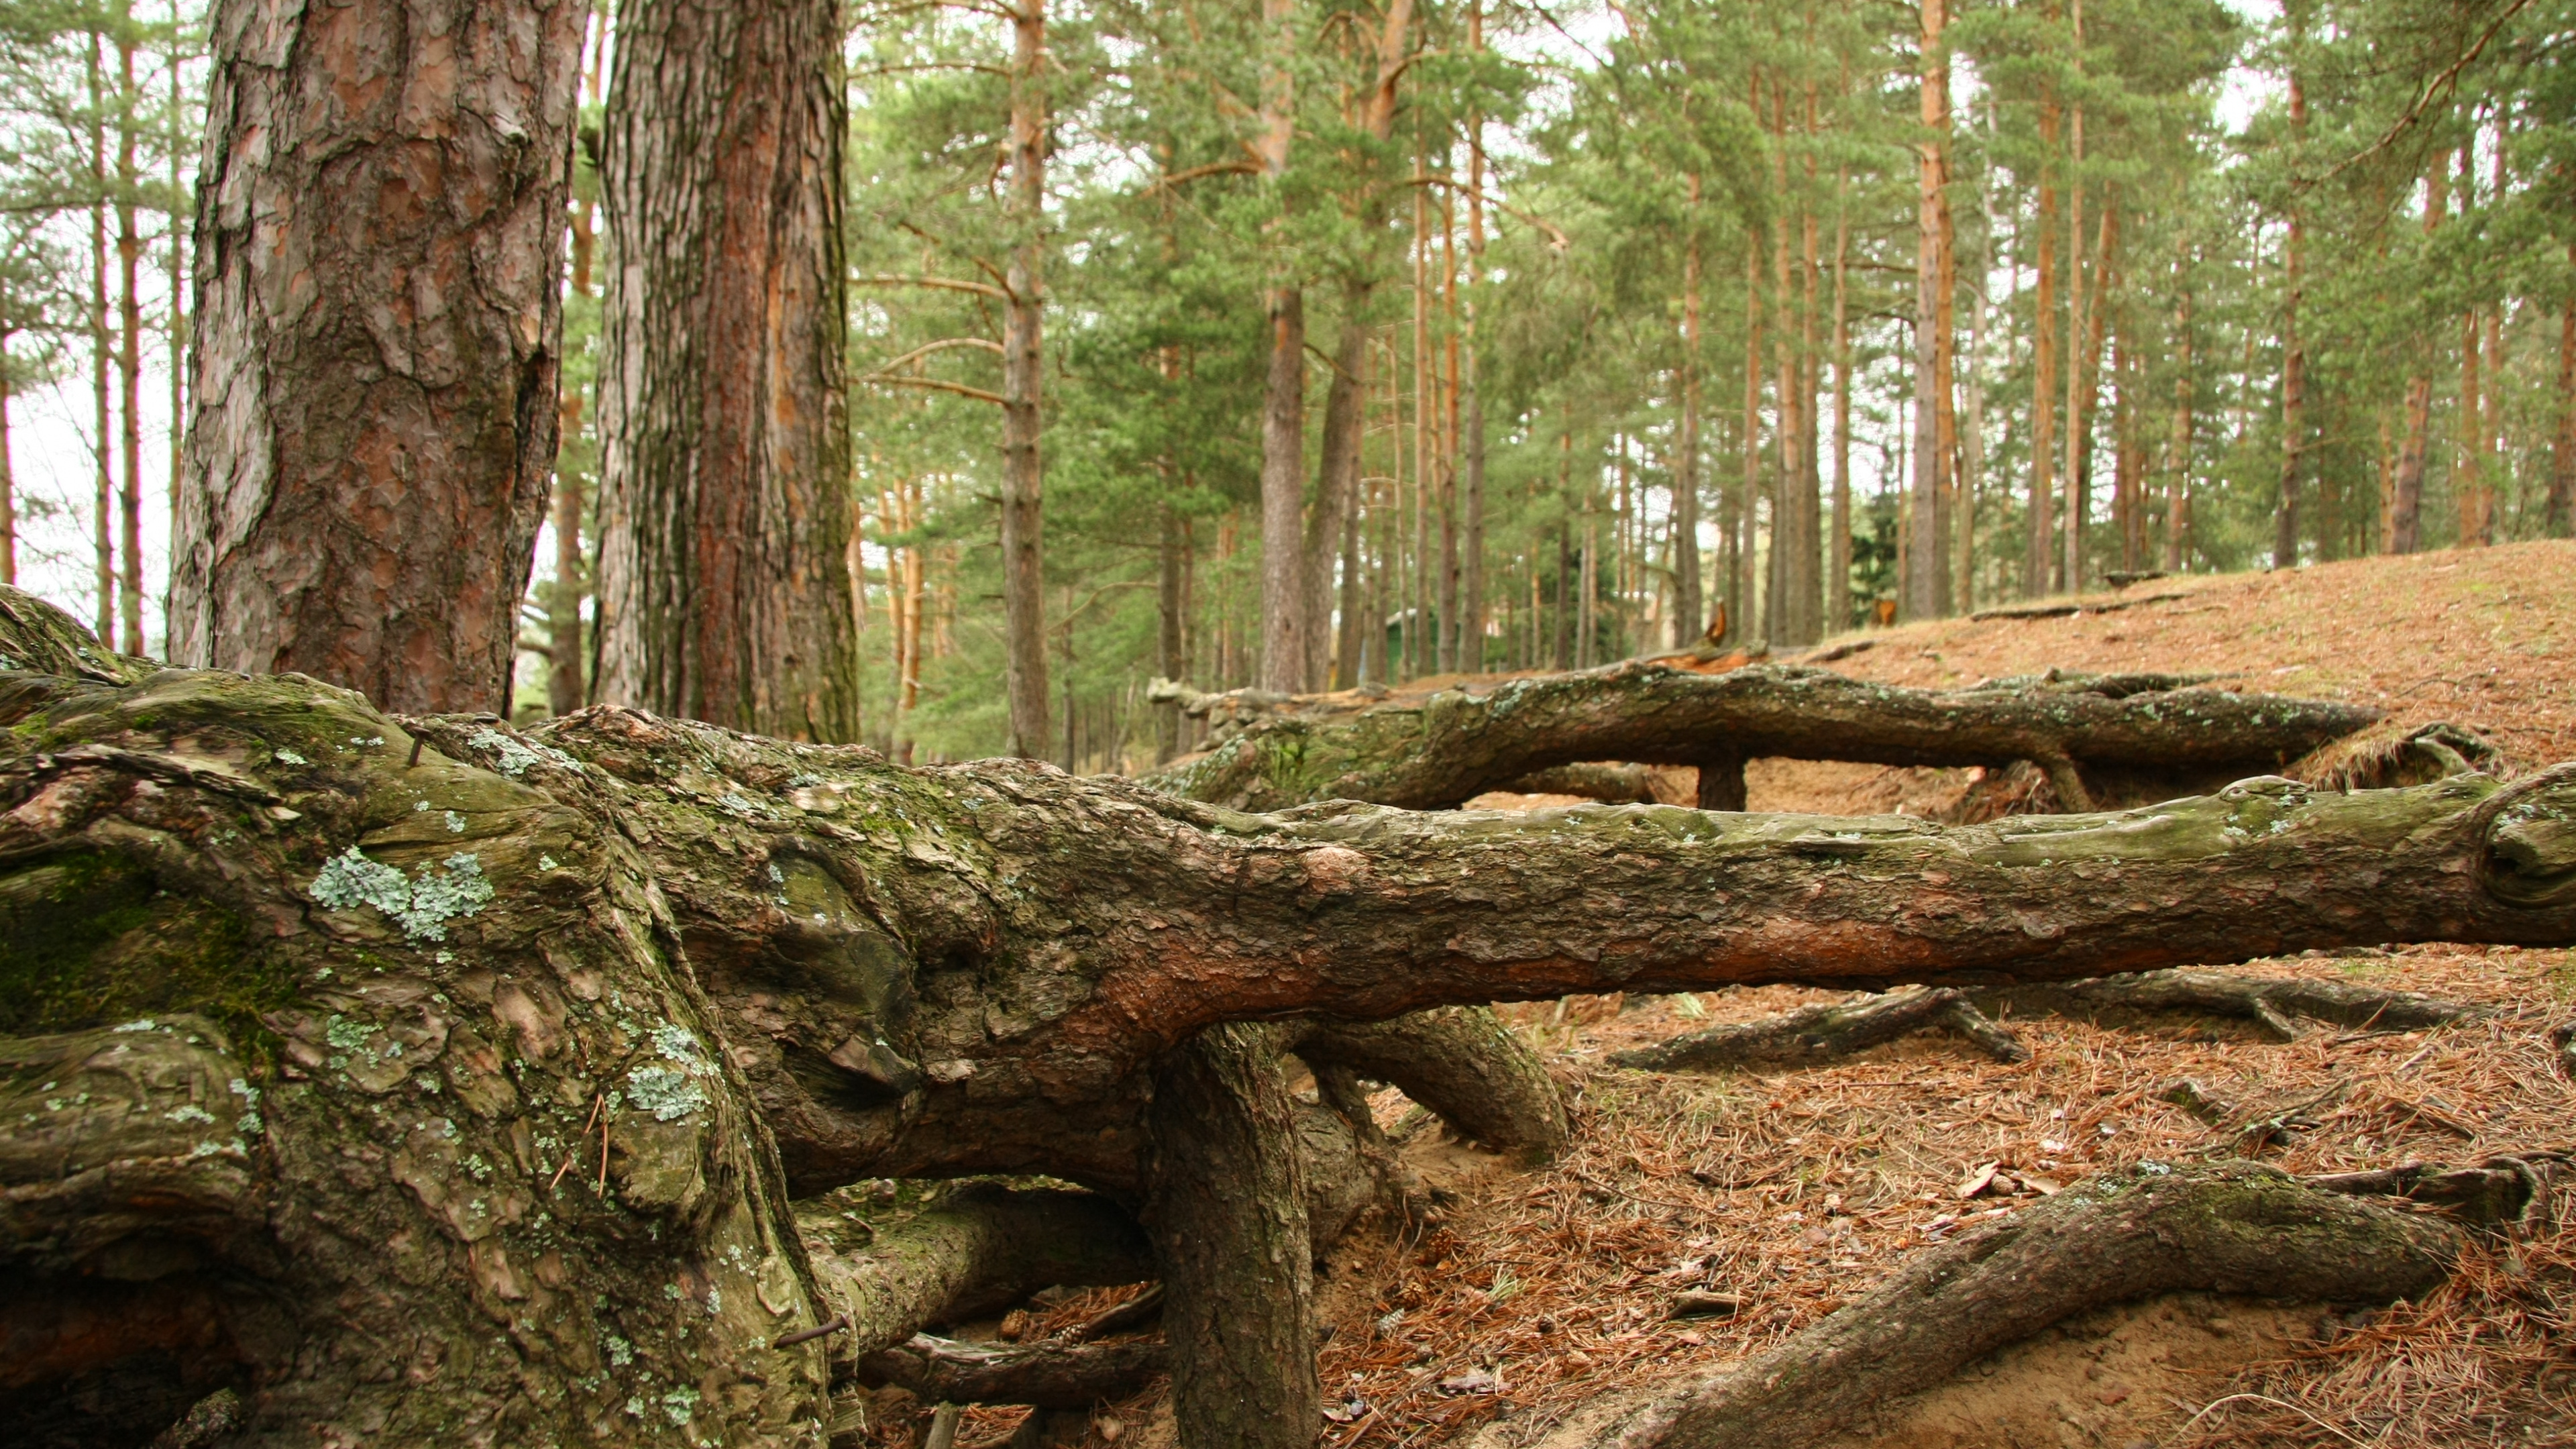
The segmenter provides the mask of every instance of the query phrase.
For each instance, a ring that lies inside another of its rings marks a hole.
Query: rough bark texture
[[[854,625],[845,549],[850,532],[844,373],[839,5],[830,0],[747,6],[703,0],[644,0],[621,11],[601,170],[610,251],[600,365],[601,531],[598,699],[795,739],[830,741],[856,737]]]
[[[18,674],[0,694],[0,1036],[15,1037],[5,1119],[65,1124],[13,1135],[0,1259],[20,1307],[75,1303],[101,1279],[136,1285],[138,1323],[211,1294],[224,1337],[194,1362],[236,1364],[252,1445],[437,1440],[806,1443],[820,1433],[829,1338],[773,1345],[832,1316],[785,1195],[868,1177],[1043,1171],[1143,1203],[1170,1290],[1173,1341],[1212,1344],[1183,1400],[1194,1443],[1229,1442],[1248,1394],[1268,1395],[1242,1443],[1313,1426],[1311,1378],[1298,1380],[1307,1238],[1294,1154],[1248,1150],[1295,1130],[1261,1027],[1208,1028],[1322,1012],[1360,1022],[1456,1003],[1750,982],[2052,979],[2348,944],[2432,938],[2549,944],[2576,940],[2576,766],[2506,785],[2482,776],[2338,797],[2267,779],[2148,810],[1973,826],[1599,806],[1521,816],[1420,814],[1344,804],[1258,817],[1022,762],[904,770],[863,749],[795,745],[598,707],[526,735],[473,718],[395,722],[353,695],[301,679],[166,670],[126,686]],[[39,1397],[60,1403],[149,1358],[120,1340],[57,1334]]]
[[[2461,1237],[2452,1225],[2305,1185],[2266,1166],[2233,1164],[2189,1172],[2151,1165],[2130,1176],[2096,1179],[1939,1247],[1915,1254],[1886,1284],[1749,1363],[1625,1409],[1587,1416],[1541,1442],[1550,1449],[1597,1445],[1629,1449],[1709,1449],[1758,1443],[1769,1449],[1801,1449],[1863,1426],[1894,1399],[1942,1383],[1974,1360],[2082,1311],[2160,1293],[2203,1291],[2316,1302],[2377,1304],[2423,1292],[2445,1278]]]
[[[188,666],[311,673],[399,710],[500,710],[514,653],[518,611],[555,456],[562,233],[586,5],[569,0],[365,0],[324,8],[281,0],[224,0],[210,17],[214,55],[196,220],[192,405],[174,525],[169,653]]]
[[[1310,1449],[1322,1425],[1320,1388],[1313,1352],[1312,1256],[1298,1155],[1274,1150],[1289,1131],[1292,1107],[1276,1065],[1283,1038],[1273,1025],[1236,1022],[1212,1027],[1164,1059],[1153,1075],[1152,1129],[1154,1161],[1144,1214],[1164,1270],[1166,1335],[1188,1349],[1172,1360],[1174,1414],[1188,1428],[1184,1442],[1207,1449]]]
[[[1296,1036],[1294,1050],[1311,1063],[1344,1067],[1362,1077],[1390,1083],[1457,1130],[1495,1150],[1535,1161],[1553,1157],[1565,1146],[1570,1130],[1562,1099],[1536,1056],[1486,1007],[1459,1006],[1419,1012],[1381,1022],[1323,1022]]]
[[[1921,1030],[1944,1030],[1959,1035],[1994,1059],[2008,1063],[2026,1060],[2030,1053],[1975,1006],[1966,993],[1953,987],[1884,994],[1853,1003],[1812,1005],[1752,1022],[1722,1024],[1679,1036],[1649,1047],[1616,1052],[1607,1059],[1614,1065],[1646,1070],[1704,1070],[1717,1067],[1799,1065],[1838,1059]]]
[[[924,1326],[954,1324],[1007,1307],[1049,1285],[1102,1286],[1137,1282],[1155,1276],[1151,1250],[1130,1214],[1098,1194],[1061,1190],[1014,1190],[978,1183],[952,1193],[935,1206],[860,1245],[841,1247],[842,1220],[809,1210],[801,1216],[825,1299],[851,1326],[829,1345],[836,1361],[855,1360],[902,1342]]]
[[[921,1334],[870,1357],[858,1367],[862,1380],[905,1388],[923,1403],[990,1403],[1034,1405],[1042,1409],[1082,1409],[1138,1393],[1167,1370],[1168,1350],[1161,1341],[1130,1341],[1100,1344],[1049,1342],[1026,1345],[967,1344]]]
[[[1555,765],[1606,760],[1718,767],[1763,755],[1913,765],[2002,765],[2028,758],[2081,787],[2078,767],[2100,765],[2191,772],[2206,780],[2273,768],[2370,723],[2376,712],[2335,702],[2236,694],[2155,675],[2038,677],[1961,691],[1914,691],[1792,665],[1756,665],[1713,676],[1650,662],[1630,662],[1593,671],[1515,679],[1377,705],[1361,694],[1284,702],[1311,712],[1260,716],[1206,752],[1148,779],[1171,793],[1245,809],[1275,809],[1335,798],[1421,809],[1445,808]],[[1202,696],[1183,699],[1184,712],[1207,713]]]

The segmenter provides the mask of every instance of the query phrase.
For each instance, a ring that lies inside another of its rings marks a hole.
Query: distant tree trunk
[[[2274,569],[2295,568],[2299,562],[2301,469],[2306,447],[2305,390],[2305,352],[2299,324],[2304,285],[2305,221],[2303,204],[2294,198],[2289,209],[2285,250],[2285,288],[2282,325],[2283,364],[2282,383],[2282,444],[2273,561]],[[2301,72],[2293,65],[2288,80],[2289,114],[2294,149],[2303,137],[2308,114]]]
[[[2184,570],[2190,535],[2191,477],[2194,436],[2193,330],[2191,320],[2191,292],[2185,287],[2179,301],[2175,343],[2177,367],[2172,439],[2170,449],[2165,539],[2161,567],[2170,574]]]
[[[168,654],[181,664],[315,674],[399,711],[485,711],[503,707],[518,619],[556,451],[560,260],[586,0],[363,0],[325,11],[288,0],[224,0],[216,8],[205,171],[198,184],[192,402],[174,530]],[[428,73],[451,77],[443,88],[414,83]]]
[[[1157,557],[1157,605],[1156,668],[1159,677],[1177,680],[1185,678],[1188,671],[1183,659],[1182,531],[1179,518],[1168,501],[1159,508],[1159,535]],[[1168,763],[1180,749],[1180,716],[1176,705],[1157,706],[1157,763]]]
[[[584,665],[589,655],[581,609],[589,582],[583,540],[586,516],[586,492],[579,469],[568,465],[559,444],[554,490],[553,517],[556,547],[548,615],[549,648],[547,683],[549,713],[560,716],[589,703],[589,682]],[[595,250],[595,223],[592,205],[586,202],[571,211],[572,252],[570,284],[573,295],[591,296]],[[579,389],[566,389],[558,399],[559,443],[578,441],[583,421],[584,399]]]
[[[2488,483],[2483,459],[2482,376],[2478,309],[2472,304],[2460,315],[2461,379],[2457,408],[2454,481],[2453,488],[2457,517],[2455,546],[2465,548],[2487,543],[2486,515]],[[2458,168],[2457,191],[2460,214],[2465,221],[2476,202],[2473,139],[2463,142],[2456,151]]]
[[[1743,411],[1740,440],[1741,476],[1724,521],[1728,537],[1727,584],[1723,608],[1727,626],[1722,638],[1730,641],[1750,638],[1756,623],[1756,594],[1753,577],[1753,540],[1761,481],[1761,411],[1764,320],[1758,250],[1749,240],[1745,250],[1745,290],[1746,302]],[[1676,647],[1686,647],[1701,636],[1696,631],[1677,638]],[[1686,346],[1691,335],[1691,309],[1686,309]]]
[[[1044,174],[1049,124],[1045,38],[1046,0],[1020,0],[1012,9],[1014,55],[1011,79],[1009,219],[1015,235],[1006,274],[1000,542],[1004,568],[1006,753],[1023,758],[1038,758],[1048,731],[1043,559],[1042,377]],[[837,347],[839,313],[834,314]]]
[[[2084,227],[2085,108],[2078,104],[2069,117],[2069,241],[2066,276],[2068,307],[2064,358],[2064,422],[2058,556],[2054,581],[2060,591],[2079,591],[2082,586],[2082,548],[2084,517],[2082,458],[2088,422],[2081,398],[2084,385],[2088,295]],[[2074,0],[2073,29],[2079,56],[2083,40],[2082,3]],[[2094,256],[2093,269],[2098,276],[2103,259]]]
[[[1698,639],[1707,624],[1698,544],[1699,505],[1701,288],[1702,248],[1698,229],[1702,182],[1697,173],[1689,175],[1682,302],[1682,355],[1680,367],[1680,414],[1673,471],[1673,540],[1674,606],[1671,624],[1673,648],[1686,648]]]
[[[1462,548],[1460,667],[1471,674],[1484,671],[1485,576],[1485,433],[1479,375],[1476,288],[1481,285],[1486,241],[1484,203],[1485,176],[1484,119],[1480,111],[1472,115],[1468,135],[1469,157],[1467,267],[1467,286],[1462,302],[1460,383],[1463,416],[1460,444],[1462,489],[1460,501]],[[1484,49],[1484,0],[1473,0],[1469,12],[1470,51],[1481,54]]]
[[[87,69],[89,117],[90,183],[101,194],[89,207],[91,267],[88,307],[91,338],[95,483],[93,505],[93,544],[95,591],[94,631],[102,644],[112,646],[115,635],[117,582],[113,525],[114,497],[109,306],[105,191],[108,184],[104,125],[105,101],[101,36],[94,28],[88,36]]]
[[[2562,304],[2557,387],[2558,425],[2554,442],[2552,476],[2545,509],[2544,530],[2546,537],[2571,537],[2571,526],[2576,520],[2576,455],[2576,296]],[[0,486],[5,486],[6,451],[0,449]],[[2576,267],[2576,245],[2570,245],[2570,267]],[[0,445],[5,445],[5,420],[0,418]]]
[[[1364,276],[1346,280],[1343,290],[1343,311],[1322,421],[1315,502],[1301,522],[1300,634],[1306,651],[1297,688],[1308,691],[1325,688],[1332,661],[1335,567],[1345,523],[1356,495],[1361,468],[1365,397],[1360,382],[1369,336],[1366,317],[1374,285]]]
[[[17,522],[9,408],[13,393],[12,359],[7,344],[16,331],[10,311],[13,304],[4,294],[0,294],[0,585],[15,586],[17,582],[16,552]]]
[[[1850,590],[1852,552],[1850,466],[1851,379],[1846,277],[1849,231],[1844,192],[1838,178],[1833,273],[1832,365],[1834,372],[1834,468],[1831,532],[1831,560],[1825,586],[1828,632],[1848,627],[1852,617]]]
[[[2024,595],[2035,598],[2049,593],[2051,556],[2054,534],[2051,517],[2054,496],[2055,400],[2057,361],[2055,320],[2057,200],[2053,165],[2061,117],[2053,88],[2044,86],[2039,111],[2040,165],[2033,244],[2037,252],[2035,264],[2033,380],[2029,499],[2024,567]]]
[[[1941,346],[1941,144],[1935,137],[1917,143],[1918,165],[1916,272],[1913,484],[1907,540],[1906,613],[1913,619],[1933,618],[1945,612],[1947,559],[1942,530],[1943,455],[1938,398]],[[1928,132],[1946,126],[1944,0],[1924,0],[1921,9],[1920,121]]]
[[[1265,290],[1268,348],[1263,414],[1260,489],[1262,527],[1260,686],[1291,693],[1304,687],[1308,658],[1307,572],[1304,555],[1304,326],[1302,293],[1292,273],[1282,269]],[[1254,144],[1273,204],[1284,209],[1272,226],[1284,228],[1287,199],[1281,188],[1294,129],[1295,0],[1263,0],[1261,11],[1264,44],[1260,128]]]
[[[134,655],[144,655],[142,546],[141,312],[138,283],[143,244],[137,228],[136,192],[139,185],[136,122],[140,99],[135,77],[130,0],[120,0],[115,13],[120,71],[117,113],[118,163],[117,219],[121,293],[118,366],[121,389],[123,473],[120,501],[122,651]]]
[[[2409,554],[2420,550],[2422,488],[2429,450],[2432,383],[2428,359],[2410,373],[2406,397],[2406,430],[2392,487],[2388,533],[2390,553]],[[2426,170],[2423,227],[2428,239],[2439,231],[2446,207],[2446,163],[2439,158]]]

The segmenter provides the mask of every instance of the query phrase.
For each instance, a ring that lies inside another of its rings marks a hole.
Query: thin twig
[[[590,1127],[595,1123],[604,1107],[604,1094],[595,1098],[592,1114],[576,1137],[576,1141],[568,1150],[567,1155],[549,1183],[549,1192],[553,1191],[565,1174],[577,1159],[581,1142],[585,1140]]]

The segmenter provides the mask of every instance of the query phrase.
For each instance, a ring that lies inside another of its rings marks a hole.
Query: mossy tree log
[[[1761,663],[1714,675],[1652,662],[1630,662],[1595,670],[1527,677],[1441,690],[1425,698],[1371,699],[1358,693],[1277,699],[1226,714],[1242,722],[1207,751],[1151,778],[1170,792],[1239,809],[1274,810],[1326,799],[1347,799],[1414,809],[1443,809],[1555,767],[1602,761],[1698,766],[1703,808],[1742,810],[1744,760],[1779,757],[1918,766],[2003,766],[2026,759],[2046,768],[2062,800],[2087,809],[2086,766],[2143,770],[2207,781],[2270,770],[2373,722],[2377,712],[2339,702],[2231,693],[2177,675],[2038,676],[1964,690],[1929,691],[1872,683],[1816,668]],[[1234,697],[1194,695],[1167,685],[1160,693],[1203,715],[1222,713]]]
[[[126,686],[23,674],[0,680],[0,1036],[8,1036],[0,1260],[21,1367],[2,1385],[11,1413],[67,1405],[121,1373],[178,1398],[220,1380],[243,1390],[246,1444],[460,1441],[805,1444],[820,1438],[835,1335],[778,1345],[836,1315],[789,1198],[866,1177],[1048,1172],[1112,1196],[1149,1224],[1174,1326],[1235,1335],[1206,1365],[1270,1353],[1270,1377],[1210,1378],[1235,1407],[1205,1412],[1184,1385],[1185,1438],[1215,1444],[1252,1419],[1303,1424],[1303,1216],[1278,1139],[1277,1074],[1210,1067],[1203,1032],[1236,1021],[1278,1051],[1315,1015],[1363,1023],[1456,1003],[1747,983],[2058,979],[2320,946],[2431,938],[2555,944],[2576,935],[2576,769],[2333,797],[2270,779],[2151,810],[1971,826],[1604,806],[1504,817],[1335,806],[1256,816],[1020,761],[903,770],[862,749],[793,745],[601,708],[526,735],[471,717],[396,722],[352,694],[299,678],[160,671]],[[79,1327],[94,1293],[119,1294],[117,1320],[178,1324],[128,1340]]]

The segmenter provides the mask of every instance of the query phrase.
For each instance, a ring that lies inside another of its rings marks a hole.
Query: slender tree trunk
[[[1483,117],[1480,110],[1471,116],[1468,131],[1469,168],[1466,290],[1461,300],[1461,355],[1459,384],[1462,398],[1461,481],[1462,581],[1460,667],[1470,673],[1483,673],[1485,613],[1485,434],[1479,377],[1477,289],[1482,285],[1485,244],[1484,192],[1486,181]],[[1484,51],[1483,0],[1473,0],[1469,12],[1470,50],[1477,53]]]
[[[1936,74],[1940,115],[1937,143],[1941,187],[1934,200],[1940,246],[1935,299],[1935,431],[1941,487],[1935,510],[1939,539],[1938,584],[1943,612],[1966,612],[1971,606],[1971,575],[1973,564],[1973,480],[1962,475],[1960,438],[1956,410],[1956,278],[1955,225],[1949,196],[1950,72],[1946,48]]]
[[[2388,549],[2393,554],[2410,554],[2419,550],[2423,484],[2429,452],[2432,382],[2428,360],[2422,360],[2410,376],[2406,396],[2406,434],[2400,450],[2391,498]],[[2423,225],[2428,238],[2439,230],[2446,207],[2446,181],[2443,164],[2439,161],[2427,169]]]
[[[1156,667],[1158,677],[1176,680],[1186,679],[1188,672],[1183,656],[1182,530],[1178,515],[1167,500],[1159,509],[1157,596]],[[1157,705],[1156,762],[1168,763],[1180,749],[1180,715],[1175,705]]]
[[[2055,392],[2058,385],[2055,311],[2058,196],[2053,180],[2060,123],[2059,109],[2053,88],[2042,89],[2039,124],[2041,158],[2034,243],[2036,250],[2035,268],[2031,470],[2024,570],[2024,596],[2036,598],[2050,592],[2053,523],[2055,430]]]
[[[1702,180],[1695,172],[1687,178],[1682,307],[1682,355],[1679,368],[1680,414],[1673,470],[1673,545],[1674,605],[1671,623],[1671,646],[1684,649],[1697,640],[1708,622],[1703,603],[1699,548],[1700,363],[1702,244],[1699,232]]]
[[[1753,540],[1760,487],[1761,393],[1764,313],[1756,248],[1748,239],[1745,270],[1746,304],[1745,384],[1741,446],[1742,460],[1741,479],[1727,519],[1731,545],[1727,605],[1728,640],[1751,639],[1755,625],[1755,591],[1753,585]]]
[[[166,273],[168,306],[166,330],[168,426],[167,516],[174,522],[180,514],[184,471],[184,443],[187,420],[184,385],[188,372],[187,286],[188,270],[183,252],[187,228],[175,207],[167,221]],[[181,59],[175,45],[168,64],[169,100],[166,112],[166,181],[171,197],[181,197],[180,155],[195,142],[186,133],[186,88]],[[164,593],[164,653],[171,653],[168,615],[176,584]],[[174,36],[181,32],[177,0],[172,0],[168,23]],[[175,550],[169,565],[175,580]]]
[[[1014,235],[1006,277],[1000,541],[1004,569],[1006,754],[1035,758],[1048,734],[1044,602],[1042,407],[1045,164],[1050,128],[1045,0],[1018,0],[1012,11],[1014,54],[1011,80],[1009,222]]]
[[[9,407],[14,393],[14,362],[7,343],[17,330],[13,321],[14,302],[0,289],[0,585],[17,586],[17,507],[15,495]]]
[[[138,282],[144,244],[137,228],[136,192],[139,186],[136,127],[140,98],[135,78],[130,0],[120,0],[115,13],[120,74],[117,111],[118,251],[121,293],[118,364],[121,389],[123,464],[120,517],[122,651],[132,655],[146,654],[142,614],[143,590],[142,547],[141,311]]]
[[[2479,546],[2486,542],[2487,483],[2483,458],[2482,375],[2478,309],[2472,304],[2460,318],[2461,381],[2457,409],[2454,482],[2453,489],[2457,520],[2456,548]],[[2476,202],[2473,141],[2464,141],[2457,149],[2459,211],[2465,221]]]
[[[1374,283],[1364,276],[1355,276],[1344,282],[1340,328],[1321,424],[1321,445],[1314,505],[1302,516],[1302,637],[1308,651],[1298,689],[1308,691],[1324,688],[1331,661],[1335,561],[1360,474],[1365,398],[1360,382],[1369,336],[1366,318]]]
[[[1268,348],[1263,417],[1260,486],[1262,529],[1260,687],[1293,693],[1305,688],[1309,654],[1308,571],[1305,564],[1304,395],[1304,323],[1302,291],[1284,263],[1273,263],[1278,270],[1265,291]],[[1295,0],[1263,0],[1261,15],[1263,34],[1260,129],[1255,146],[1272,205],[1284,209],[1270,224],[1274,232],[1285,228],[1287,199],[1282,188],[1294,125]]]
[[[2085,108],[2078,104],[2069,118],[2069,247],[2066,282],[2069,302],[2064,362],[2065,386],[2059,553],[2055,580],[2060,591],[2075,592],[2082,588],[2082,543],[2085,523],[2082,466],[2088,423],[2081,399],[2084,384],[2088,294],[2084,224]],[[2081,0],[2076,0],[2072,8],[2073,31],[2080,62],[2084,26]],[[2097,255],[2092,260],[2093,272],[2098,276],[2103,260]]]
[[[556,449],[561,246],[586,2],[517,0],[505,6],[363,0],[325,12],[286,0],[223,0],[216,13],[205,172],[198,180],[192,406],[174,536],[168,653],[182,664],[314,674],[401,711],[495,711],[505,702],[517,622]],[[413,80],[433,72],[452,80],[424,91]]]
[[[1792,259],[1796,201],[1791,192],[1786,154],[1789,131],[1788,86],[1775,81],[1771,89],[1771,129],[1774,195],[1781,213],[1771,227],[1774,388],[1778,419],[1775,468],[1772,480],[1770,546],[1766,558],[1766,636],[1778,644],[1804,644],[1796,602],[1796,488],[1805,473],[1798,454],[1805,435],[1800,416],[1797,298]]]
[[[1944,79],[1949,64],[1944,40],[1945,0],[1922,0],[1920,42],[1920,121],[1933,136],[1918,143],[1916,294],[1914,338],[1914,454],[1907,544],[1906,613],[1914,619],[1934,618],[1945,611],[1947,558],[1942,529],[1943,455],[1938,396],[1941,379],[1941,218],[1942,152],[1938,134],[1947,122]]]
[[[1825,591],[1828,610],[1827,633],[1848,627],[1852,618],[1851,596],[1852,536],[1850,469],[1851,421],[1850,354],[1846,278],[1849,232],[1843,185],[1838,177],[1833,273],[1833,313],[1832,364],[1834,373],[1833,474],[1831,557]]]
[[[2117,278],[2120,213],[2115,195],[2105,188],[2096,227],[2090,277],[2086,287],[2086,329],[2080,350],[2070,360],[2078,386],[2070,413],[2071,465],[2069,475],[2069,516],[2080,521],[2089,518],[2096,428],[2107,327],[2112,309],[2108,300]]]
[[[2305,245],[2305,215],[2302,201],[2292,200],[2287,223],[2283,319],[2282,442],[2273,560],[2274,569],[2297,568],[2301,534],[2299,493],[2306,442],[2305,393],[2306,354],[2300,331],[2304,283]],[[2301,72],[2293,65],[2288,80],[2289,116],[2294,150],[2302,143],[2307,119],[2307,108]]]
[[[1459,617],[1461,574],[1459,546],[1459,361],[1455,184],[1442,188],[1440,252],[1445,333],[1436,363],[1440,370],[1438,422],[1437,426],[1440,544],[1438,583],[1438,668],[1443,674],[1458,671],[1463,638],[1462,622]],[[1454,182],[1454,155],[1444,162],[1444,179]]]
[[[2552,477],[2544,512],[2544,536],[2558,538],[2571,537],[2571,525],[2576,525],[2576,296],[2562,303],[2557,384],[2557,428],[2553,449]],[[2571,245],[2569,255],[2570,268],[2576,268],[2576,245]],[[5,482],[5,455],[0,455],[0,482]],[[5,437],[5,420],[0,420],[0,437]]]
[[[89,103],[89,180],[100,195],[89,207],[91,269],[88,304],[92,367],[94,467],[93,532],[95,605],[94,632],[102,644],[113,645],[117,615],[114,522],[115,502],[111,397],[111,339],[107,260],[106,191],[109,184],[105,145],[102,37],[94,28],[88,36],[87,71]]]
[[[589,584],[583,540],[587,491],[579,469],[570,465],[559,445],[554,484],[553,520],[556,548],[548,622],[549,641],[548,696],[549,712],[560,717],[589,703],[589,683],[583,666],[588,655],[581,609]],[[571,210],[571,290],[576,297],[591,295],[596,238],[592,205],[586,202]],[[579,389],[566,389],[558,406],[558,434],[561,444],[578,441],[583,424],[584,398]]]
[[[857,731],[855,648],[846,564],[848,451],[844,385],[840,36],[834,0],[741,7],[700,0],[640,0],[621,11],[601,170],[611,253],[599,374],[603,543],[595,624],[603,640],[597,691],[601,699],[801,740],[846,741]],[[1023,534],[1017,563],[1035,563],[1035,539]]]
[[[2180,295],[2175,342],[2177,372],[2169,464],[2165,539],[2161,566],[2166,573],[2180,573],[2184,567],[2190,540],[2191,481],[2194,438],[2194,398],[2192,296],[2188,287]]]

